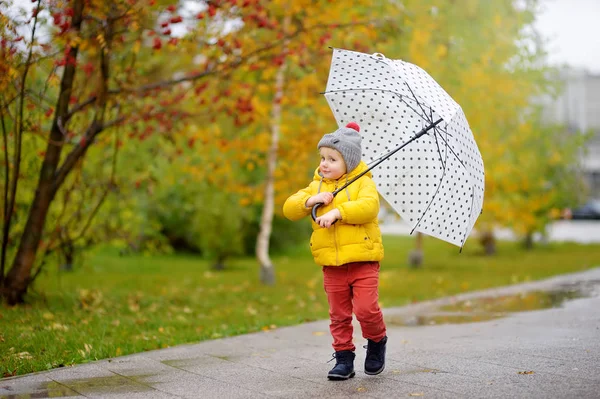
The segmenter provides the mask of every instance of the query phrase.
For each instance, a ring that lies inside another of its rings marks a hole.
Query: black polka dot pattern
[[[375,161],[410,140],[416,133],[440,119],[444,120],[425,135],[412,142],[372,170],[379,192],[414,229],[462,247],[482,210],[484,191],[484,167],[482,158],[466,118],[460,106],[423,70],[415,65],[398,60],[390,60],[380,55],[372,55],[335,48],[325,95],[339,126],[343,126],[352,121],[357,122],[361,127],[363,159],[367,162]]]

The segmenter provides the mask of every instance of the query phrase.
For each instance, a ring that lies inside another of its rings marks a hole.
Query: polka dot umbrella
[[[391,60],[380,54],[373,55],[340,49],[334,49],[325,95],[340,128],[353,120],[360,125],[362,138],[362,157],[369,165],[380,194],[412,227],[412,232],[419,231],[462,247],[482,210],[484,191],[484,167],[481,155],[462,109],[429,74],[416,65],[399,60]]]

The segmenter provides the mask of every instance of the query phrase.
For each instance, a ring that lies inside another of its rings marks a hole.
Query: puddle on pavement
[[[0,399],[23,399],[46,398],[52,398],[80,396],[80,394],[61,384],[54,382],[48,383],[40,383],[38,387],[34,388],[31,392],[23,393],[0,394]],[[5,391],[10,390],[9,388],[0,386]]]
[[[38,384],[27,392],[4,393],[0,395],[0,399],[30,399],[37,398],[70,397],[91,394],[97,395],[121,393],[146,392],[154,390],[149,386],[141,382],[152,375],[148,375],[128,376],[127,378],[119,375],[114,376],[79,379],[63,380],[59,382],[43,382]],[[5,391],[10,391],[10,387],[4,387],[0,386]]]
[[[546,309],[559,307],[565,302],[569,300],[591,296],[600,283],[596,281],[590,281],[578,284],[564,285],[554,290],[548,291],[533,291],[512,295],[475,298],[440,307],[436,310],[421,314],[401,316],[392,316],[386,317],[386,323],[395,326],[415,326],[449,324],[460,324],[487,321],[504,317],[511,313]]]

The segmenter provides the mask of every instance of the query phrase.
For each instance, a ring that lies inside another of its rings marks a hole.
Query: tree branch
[[[37,16],[40,9],[41,0],[37,0],[37,10],[34,19],[28,53],[18,95],[19,101],[17,117],[13,127],[15,134],[14,166],[12,179],[9,180],[8,174],[8,147],[6,147],[6,176],[5,178],[6,188],[11,191],[5,197],[5,214],[3,230],[2,250],[0,266],[1,274],[1,287],[3,287],[4,277],[4,271],[6,259],[6,250],[11,223],[15,205],[19,179],[22,145],[24,110],[25,95],[27,78],[31,64],[32,59],[35,34],[37,27],[38,18]],[[4,125],[4,114],[2,111],[2,120],[3,134],[6,135],[6,129]],[[5,146],[9,145],[4,137]]]
[[[68,122],[73,115],[82,110],[88,106],[92,104],[97,100],[97,96],[92,96],[82,103],[80,103],[76,105],[69,111],[65,117],[65,123]]]
[[[0,120],[2,128],[4,151],[4,167],[5,171],[4,188],[3,192],[4,196],[3,223],[2,248],[0,267],[0,287],[3,287],[6,258],[6,253],[9,236],[8,238],[10,226],[8,222],[9,218],[8,197],[10,179],[9,178],[9,170],[10,172],[9,163],[8,138],[3,109],[2,99],[0,97]]]

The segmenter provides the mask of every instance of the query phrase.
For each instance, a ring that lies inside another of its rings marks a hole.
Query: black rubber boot
[[[336,364],[333,369],[329,371],[328,376],[328,380],[346,380],[355,376],[354,366],[355,352],[348,350],[343,351],[336,351],[333,355],[336,361]]]
[[[365,373],[369,375],[375,375],[379,374],[384,370],[385,366],[385,354],[386,350],[387,336],[386,336],[377,343],[369,339],[368,338],[367,350],[365,362]]]

